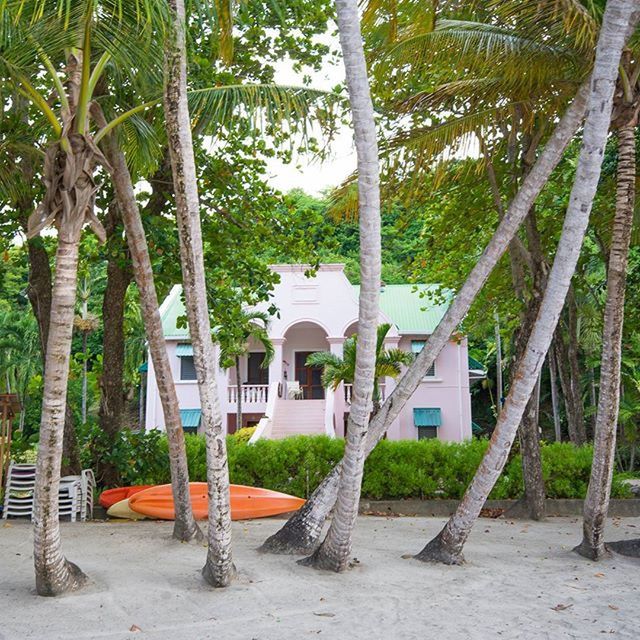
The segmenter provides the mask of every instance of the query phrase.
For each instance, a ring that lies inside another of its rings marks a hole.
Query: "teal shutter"
[[[441,427],[441,408],[413,408],[414,420],[414,426],[418,428],[421,427]]]

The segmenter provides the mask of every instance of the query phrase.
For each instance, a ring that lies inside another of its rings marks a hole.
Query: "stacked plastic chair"
[[[83,521],[91,517],[93,509],[93,495],[96,487],[95,478],[92,470],[88,469],[82,471],[81,475],[65,476],[60,479],[58,505],[60,517],[68,516],[73,523],[79,518]],[[26,517],[33,518],[33,504],[35,485],[35,465],[27,464],[19,464],[12,462],[9,467],[6,483],[3,513],[3,518],[14,517]]]

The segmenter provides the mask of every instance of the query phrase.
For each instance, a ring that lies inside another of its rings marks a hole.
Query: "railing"
[[[346,404],[351,404],[352,398],[352,390],[353,384],[344,384],[344,396]],[[384,402],[386,398],[386,388],[384,383],[379,384],[380,400],[382,402]]]
[[[254,432],[249,441],[249,444],[253,444],[258,440],[262,438],[270,438],[273,425],[273,419],[275,412],[275,407],[278,397],[278,388],[280,384],[278,381],[270,382],[268,393],[268,400],[264,415],[259,422]]]
[[[325,405],[324,425],[325,429],[325,434],[330,437],[335,438],[334,410],[335,394],[332,388],[327,388],[326,392]]]
[[[248,404],[261,403],[267,403],[269,398],[269,385],[258,385],[250,384],[250,385],[241,385],[241,394],[240,398],[242,403]],[[228,399],[229,403],[233,404],[237,403],[238,397],[238,390],[237,385],[228,385]]]

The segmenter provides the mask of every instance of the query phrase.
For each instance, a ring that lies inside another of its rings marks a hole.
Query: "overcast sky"
[[[356,157],[352,131],[349,127],[342,127],[331,145],[329,157],[321,163],[310,156],[302,155],[295,158],[289,165],[277,159],[269,159],[268,164],[270,177],[269,181],[276,189],[286,192],[297,187],[312,195],[317,195],[329,188],[339,185],[356,167]],[[306,69],[304,73],[312,78],[312,88],[331,91],[335,86],[344,82],[344,70],[341,60],[334,64],[326,63],[321,72],[310,72]],[[302,86],[302,76],[294,71],[289,61],[284,61],[276,66],[275,83]],[[327,34],[325,43],[334,49],[338,48],[338,39]]]

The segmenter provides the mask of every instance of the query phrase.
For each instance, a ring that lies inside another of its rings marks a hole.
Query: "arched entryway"
[[[329,351],[329,343],[327,339],[327,331],[317,323],[305,320],[297,322],[289,327],[284,335],[283,356],[283,376],[285,383],[290,382],[299,384],[301,397],[308,400],[320,400],[325,398],[325,390],[322,384],[322,368],[307,366],[306,361],[311,353],[321,351]]]

